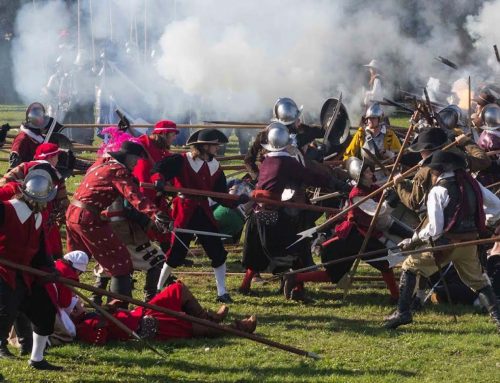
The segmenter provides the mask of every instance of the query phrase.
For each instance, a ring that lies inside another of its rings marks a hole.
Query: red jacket
[[[336,226],[335,231],[339,238],[347,238],[352,228],[355,226],[362,235],[366,235],[372,219],[373,218],[358,207],[356,207],[348,212],[345,221]],[[372,185],[369,189],[362,189],[357,186],[352,189],[349,195],[349,206],[353,205],[355,197],[363,197],[378,189],[376,185]],[[371,237],[376,238],[380,238],[383,233],[376,229],[372,231]],[[380,199],[380,195],[372,197],[377,203]]]
[[[11,151],[17,153],[21,162],[27,162],[33,160],[36,149],[40,144],[43,140],[43,136],[33,133],[27,129],[22,127],[20,132],[14,139],[12,144]]]
[[[40,213],[34,214],[25,203],[14,198],[13,200],[0,202],[0,257],[21,265],[41,267],[49,267],[53,265],[53,261],[46,257],[42,232],[42,216]],[[13,289],[15,288],[16,270],[0,265],[0,277]],[[27,287],[30,288],[33,280],[31,275],[23,272],[22,275]]]
[[[219,162],[215,158],[208,162],[199,159],[193,160],[190,152],[182,154],[183,161],[177,174],[172,181],[174,187],[189,188],[200,190],[213,191],[228,193],[225,175],[219,166]],[[172,212],[174,219],[174,227],[187,228],[192,216],[197,208],[201,208],[204,212],[207,218],[212,221],[215,226],[217,226],[216,221],[209,206],[208,198],[199,196],[179,196],[174,198]],[[234,206],[234,201],[221,200],[220,203],[226,206]]]

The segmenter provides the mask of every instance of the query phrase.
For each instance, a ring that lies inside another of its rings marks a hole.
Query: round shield
[[[343,104],[341,104],[335,120],[326,140],[328,143],[327,147],[328,147],[327,155],[331,154],[335,152],[339,152],[345,149],[350,133],[350,122],[347,110]],[[326,133],[329,124],[335,112],[338,101],[336,98],[330,98],[323,104],[320,115],[320,119],[322,128]]]
[[[71,176],[73,172],[75,164],[75,157],[73,151],[73,145],[67,137],[60,133],[53,133],[50,137],[49,142],[57,144],[62,151],[59,155],[58,162],[56,168],[61,174],[63,178],[67,178]]]

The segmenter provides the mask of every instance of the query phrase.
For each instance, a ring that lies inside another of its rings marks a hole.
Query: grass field
[[[7,382],[275,382],[500,382],[500,338],[486,315],[476,313],[472,307],[442,305],[429,307],[415,317],[415,323],[397,331],[387,331],[381,328],[384,316],[394,309],[388,302],[388,293],[380,282],[357,282],[346,301],[342,303],[342,291],[328,284],[308,285],[310,294],[317,302],[307,305],[285,301],[282,296],[276,294],[277,284],[255,285],[256,296],[240,296],[236,291],[242,276],[228,276],[228,286],[235,301],[231,306],[230,319],[254,312],[259,320],[257,333],[274,340],[321,354],[322,360],[314,361],[242,339],[230,338],[189,340],[154,344],[170,356],[163,361],[150,351],[143,350],[134,342],[112,344],[99,348],[76,344],[50,349],[47,356],[47,360],[65,367],[62,373],[32,371],[27,366],[27,357],[12,361],[0,361],[0,371]],[[216,309],[214,276],[187,276],[180,277],[207,308]],[[0,121],[19,122],[22,118],[22,110],[4,106],[0,111]],[[228,272],[241,272],[240,253],[230,253],[228,260]],[[207,271],[211,269],[206,257],[196,257],[196,267],[188,271]],[[138,299],[142,297],[143,275],[138,274],[135,295]],[[378,275],[376,271],[364,265],[360,269],[360,275]],[[68,183],[70,190],[74,190],[80,179],[74,176]],[[406,125],[405,118],[393,119],[393,125]],[[234,153],[236,146],[233,136],[228,153]],[[92,283],[92,275],[86,272],[83,281]],[[453,322],[452,312],[458,314],[458,323]]]

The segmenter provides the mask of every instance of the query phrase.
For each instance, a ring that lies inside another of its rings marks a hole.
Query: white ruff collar
[[[30,217],[33,213],[33,212],[28,206],[25,202],[15,199],[9,201],[14,208],[15,211],[17,216],[22,224],[24,224]],[[36,213],[35,216],[35,228],[38,229],[41,225],[42,221],[42,217],[41,213]]]
[[[45,138],[41,135],[38,135],[33,132],[22,125],[20,126],[20,130],[30,137],[31,138],[38,143],[43,143],[44,139]]]
[[[188,152],[187,154],[186,152],[186,157],[192,169],[193,169],[197,174],[205,162],[207,163],[209,170],[211,176],[213,176],[219,168],[219,162],[214,158],[210,161],[205,161],[199,158],[193,159],[192,153]]]

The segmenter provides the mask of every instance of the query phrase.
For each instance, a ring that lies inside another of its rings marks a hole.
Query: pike
[[[334,109],[332,115],[328,121],[327,127],[324,134],[323,141],[328,150],[330,145],[328,139],[334,124],[338,116],[342,102],[342,92],[340,92],[340,94]]]
[[[175,228],[172,232],[179,233],[194,234],[198,235],[211,236],[225,238],[232,238],[232,236],[225,234],[221,233],[204,231],[200,230],[195,230],[179,228]]]
[[[43,143],[48,143],[53,132],[57,123],[56,119],[54,117],[53,120],[44,139]]]
[[[425,252],[431,252],[431,253],[440,251],[453,250],[460,247],[480,245],[500,241],[500,236],[482,239],[481,239],[431,247],[427,247],[414,250],[401,251],[400,247],[396,246],[394,247],[381,249],[354,255],[339,259],[337,259],[322,263],[306,267],[277,274],[270,278],[263,280],[267,283],[281,278],[285,276],[292,275],[304,272],[317,270],[322,267],[330,266],[353,260],[359,258],[363,260],[376,255],[382,254],[388,251],[396,250],[400,251],[400,256],[406,256],[424,253]]]
[[[302,350],[298,348],[271,340],[255,334],[251,334],[243,332],[234,328],[225,327],[210,321],[192,316],[184,313],[171,310],[167,308],[141,301],[137,299],[95,287],[90,285],[59,276],[55,276],[47,272],[0,258],[0,264],[8,267],[42,277],[50,277],[54,280],[69,286],[76,287],[101,295],[117,299],[127,303],[161,312],[175,318],[214,329],[221,332],[229,333],[236,336],[247,339],[276,348],[299,355],[309,357],[315,359],[320,359],[319,355],[313,352]]]
[[[304,204],[284,201],[278,201],[266,198],[256,197],[250,197],[250,200],[258,203],[262,203],[285,207],[322,212],[329,212],[338,213],[339,209]],[[164,186],[163,189],[168,192],[177,192],[183,194],[207,197],[223,199],[235,201],[239,200],[239,196],[231,194],[211,191],[185,188],[177,188],[170,186]],[[155,189],[155,184],[140,182],[140,186],[149,189]]]
[[[342,193],[338,192],[332,192],[334,193],[329,193],[324,195],[313,198],[310,199],[310,202],[313,203],[318,202],[329,199],[338,197],[342,195]]]
[[[132,330],[124,324],[103,308],[88,298],[72,286],[65,286],[68,288],[76,295],[81,299],[91,306],[108,320],[114,324],[120,329],[126,333],[129,337],[137,340],[144,346],[162,358],[168,358],[167,354],[161,352],[153,347],[147,340],[140,337],[136,332]]]
[[[312,228],[303,231],[296,234],[300,237],[295,242],[288,246],[288,248],[305,239],[313,236],[314,234],[319,232],[328,228],[340,218],[347,214],[351,210],[357,207],[369,199],[377,195],[386,189],[386,188],[394,186],[394,180],[389,180],[377,189],[350,206],[347,207],[334,216],[325,221],[324,223]],[[404,178],[408,176],[416,171],[422,166],[423,160],[422,160],[414,166],[400,175]],[[457,141],[454,141],[442,148],[441,150],[447,150],[457,145]],[[470,136],[470,133],[467,133],[466,136]]]

